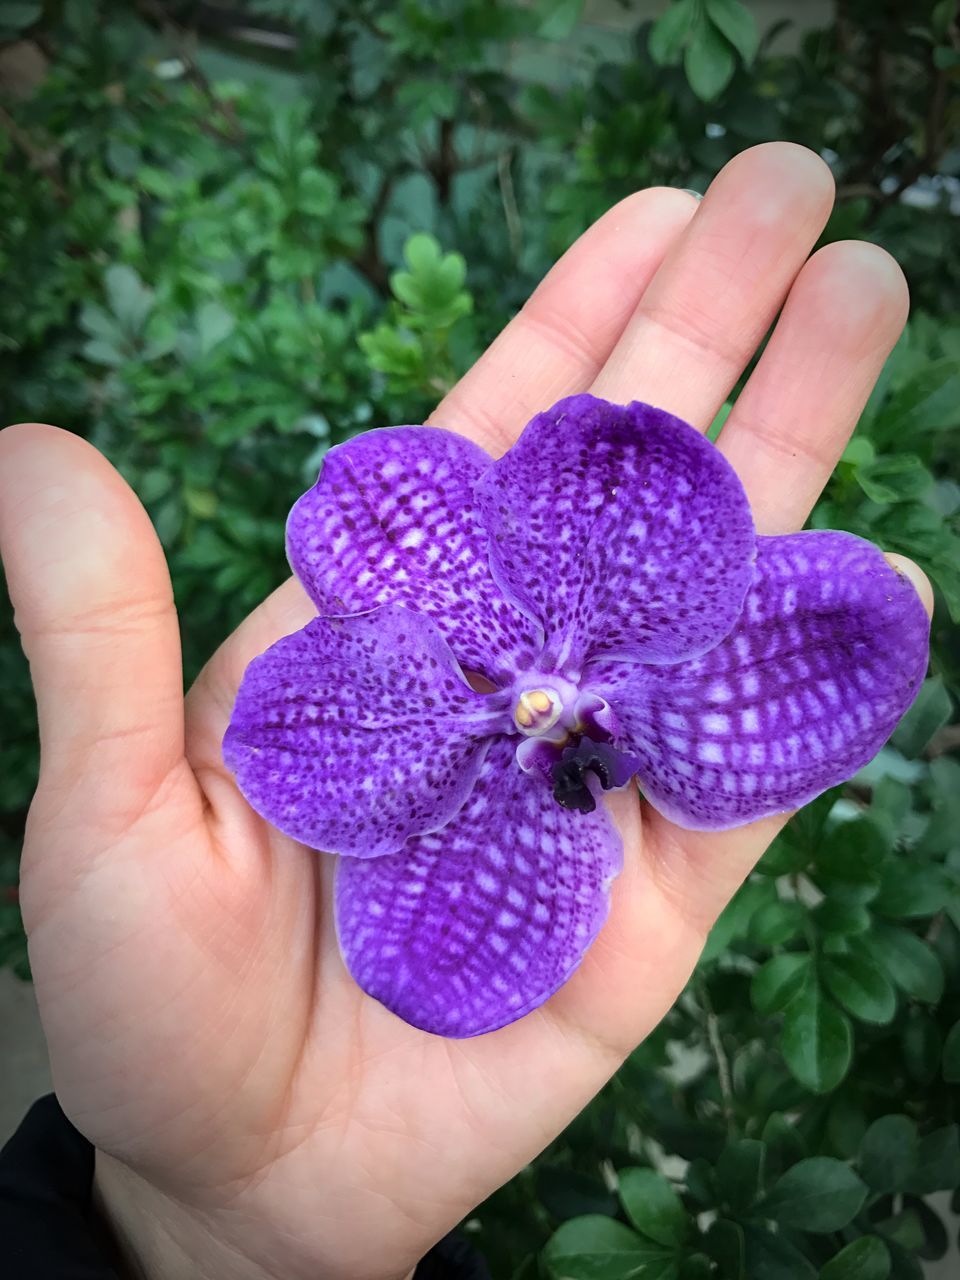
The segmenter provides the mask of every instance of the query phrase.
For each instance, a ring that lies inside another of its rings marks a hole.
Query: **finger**
[[[596,394],[617,402],[639,399],[668,410],[705,430],[770,326],[790,286],[820,234],[832,208],[833,182],[829,169],[813,152],[790,143],[768,143],[753,148],[732,159],[714,180],[688,229],[672,248],[641,299],[637,310],[591,388]]]
[[[76,436],[48,425],[19,425],[0,432],[0,550],[37,697],[42,749],[41,782],[77,798],[70,820],[124,821],[141,809],[183,758],[182,691],[178,627],[164,555],[145,511],[121,477],[95,449]]]
[[[875,245],[861,242],[841,242],[827,246],[813,256],[799,274],[764,353],[729,416],[718,444],[743,479],[760,533],[782,533],[801,528],[846,445],[884,363],[904,327],[909,307],[908,289],[902,271],[891,256]]]
[[[909,578],[918,594],[928,615],[932,619],[934,611],[934,594],[932,586],[924,571],[914,562],[906,557],[895,553],[885,553],[884,559],[899,573]]]
[[[431,415],[430,423],[461,432],[498,455],[511,445],[530,418],[562,397],[588,389],[613,348],[653,276],[695,212],[698,202],[692,194],[671,188],[653,188],[630,195],[611,209],[580,237],[551,270],[524,307]]]
[[[760,533],[784,533],[801,528],[846,444],[886,358],[902,331],[908,308],[907,286],[898,265],[882,250],[870,244],[847,242],[830,245],[813,256],[799,275],[765,351],[725,425],[718,444],[744,480]],[[671,825],[651,811],[646,825],[651,848],[655,850],[661,835],[672,856],[660,864],[669,869],[674,890],[696,916],[712,920],[783,824],[784,819],[768,819],[730,834],[704,838],[682,832],[680,857]],[[932,613],[932,595],[923,573],[908,560],[896,566],[911,577]]]

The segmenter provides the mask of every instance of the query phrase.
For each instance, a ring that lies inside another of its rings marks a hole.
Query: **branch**
[[[380,256],[378,241],[379,225],[391,196],[395,180],[400,174],[396,171],[387,171],[382,176],[376,192],[367,218],[364,224],[364,246],[353,264],[369,281],[378,290],[385,291],[388,285],[388,271]]]
[[[508,147],[502,151],[498,158],[498,181],[511,250],[514,259],[518,261],[522,245],[522,222],[517,203],[511,168],[513,153]]]
[[[736,1131],[735,1114],[735,1099],[729,1062],[721,1038],[718,1018],[713,1009],[705,981],[701,977],[697,982],[697,992],[700,1003],[704,1011],[708,1039],[717,1068],[720,1088],[723,1101],[723,1113],[728,1132],[732,1134]]]
[[[198,65],[189,47],[186,31],[173,20],[159,0],[136,0],[137,7],[146,19],[159,25],[163,33],[175,46],[178,58],[183,63],[187,80],[194,85],[210,105],[214,113],[223,119],[225,136],[233,142],[240,142],[245,135],[232,103],[222,101],[216,96],[206,75]]]
[[[454,123],[452,119],[442,118],[439,123],[437,154],[425,166],[435,184],[439,203],[446,207],[450,201],[453,179],[457,171],[457,157],[454,145]]]

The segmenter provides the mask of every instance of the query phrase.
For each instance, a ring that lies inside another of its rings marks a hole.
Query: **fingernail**
[[[897,573],[908,578],[916,590],[928,614],[932,617],[934,606],[933,590],[928,578],[921,568],[913,561],[906,557],[895,553],[884,553],[884,558]]]

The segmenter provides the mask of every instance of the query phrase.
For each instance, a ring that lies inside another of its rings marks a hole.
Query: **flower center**
[[[554,675],[546,676],[534,672],[519,680],[513,689],[512,716],[515,727],[527,738],[541,738],[548,735],[551,741],[562,743],[568,740],[570,733],[577,730],[580,693],[576,685],[562,677]]]
[[[518,745],[516,756],[518,765],[526,772],[539,773],[550,786],[554,799],[563,807],[585,813],[595,810],[600,790],[623,787],[635,771],[635,762],[615,749],[612,744],[618,732],[615,718],[609,704],[601,697],[581,690],[563,677],[553,675],[534,679],[528,678],[514,692],[512,714],[514,724],[525,740]]]
[[[563,710],[562,702],[556,691],[544,689],[524,690],[518,698],[513,714],[515,723],[522,733],[528,736],[537,736],[550,730],[560,718]]]

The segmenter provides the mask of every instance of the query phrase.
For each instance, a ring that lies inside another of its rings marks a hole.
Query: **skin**
[[[400,1280],[447,1229],[534,1156],[572,1119],[669,1008],[693,969],[710,925],[781,825],[775,819],[723,834],[685,833],[639,805],[632,790],[610,798],[627,849],[608,924],[571,981],[541,1009],[509,1027],[469,1041],[447,1041],[413,1030],[360,992],[346,974],[335,945],[330,892],[333,863],[280,836],[250,812],[220,760],[220,742],[244,665],[313,614],[301,587],[291,580],[264,602],[213,657],[183,704],[177,619],[161,547],[138,500],[104,458],[79,437],[35,423],[0,433],[0,547],[35,685],[41,723],[42,769],[22,862],[22,902],[36,987],[61,1105],[97,1148],[96,1191],[134,1274],[156,1277]],[[614,207],[569,250],[506,330],[438,408],[430,421],[466,434],[495,453],[507,448],[534,412],[575,391],[653,402],[705,429],[776,316],[774,333],[724,429],[719,446],[739,471],[763,534],[798,530],[830,474],[908,313],[907,288],[897,264],[875,245],[836,243],[810,255],[833,204],[832,177],[815,154],[790,144],[767,144],[738,155],[717,177],[702,203],[672,188],[641,191]],[[930,608],[930,590],[918,569],[903,562]]]

